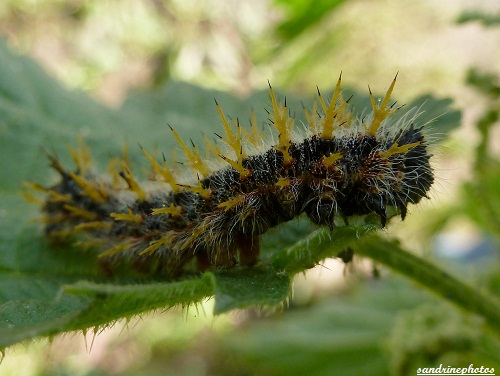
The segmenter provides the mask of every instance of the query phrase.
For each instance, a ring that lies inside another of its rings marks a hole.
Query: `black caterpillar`
[[[172,276],[181,274],[187,264],[196,259],[200,270],[211,266],[230,267],[236,264],[250,266],[258,262],[259,236],[271,228],[305,213],[314,223],[334,229],[337,215],[346,221],[349,217],[377,213],[383,227],[386,223],[388,206],[398,209],[403,220],[406,216],[408,203],[417,203],[426,196],[434,180],[427,143],[422,130],[404,117],[392,124],[389,118],[399,109],[389,103],[396,79],[391,84],[384,98],[377,104],[370,90],[372,113],[362,119],[354,116],[340,92],[340,77],[330,102],[326,104],[320,94],[311,112],[305,111],[308,124],[305,138],[293,131],[294,121],[286,104],[279,103],[270,87],[272,108],[269,121],[278,132],[278,142],[268,145],[253,121],[250,132],[244,131],[237,122],[229,123],[217,104],[226,135],[219,137],[228,149],[223,150],[211,143],[206,144],[213,162],[203,159],[195,146],[188,148],[172,128],[173,134],[188,158],[184,164],[193,178],[184,181],[164,162],[160,163],[146,151],[142,150],[152,167],[153,182],[139,184],[123,161],[114,179],[100,180],[90,171],[90,154],[84,146],[71,152],[77,167],[75,171],[67,170],[51,155],[51,166],[61,175],[61,181],[49,189],[33,183],[34,188],[47,192],[48,196],[43,206],[47,235],[54,239],[75,238],[101,250],[99,256],[103,263],[113,264],[120,261],[138,263],[165,275]],[[222,166],[212,167],[215,158]]]

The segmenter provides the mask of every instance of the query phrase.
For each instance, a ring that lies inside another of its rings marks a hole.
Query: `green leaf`
[[[321,261],[329,257],[334,257],[340,252],[347,248],[361,237],[379,228],[379,226],[373,225],[367,225],[363,226],[348,226],[337,228],[333,234],[328,229],[322,228],[301,240],[292,246],[275,255],[272,262],[273,267],[279,271],[283,271],[290,275],[293,275],[315,266]]]
[[[253,306],[275,306],[285,301],[290,294],[290,288],[291,282],[288,276],[282,273],[277,273],[273,270],[269,268],[265,269],[251,268],[253,269],[239,269],[215,272],[214,275],[214,287],[216,299],[215,304],[214,313],[218,314],[226,312],[236,308],[245,308]]]
[[[0,348],[10,345],[23,340],[43,335],[51,335],[66,331],[72,327],[72,322],[86,309],[90,306],[92,299],[86,297],[65,295],[58,298],[50,299],[33,299],[11,300],[6,303],[0,305]],[[1,290],[6,286],[0,285]],[[44,280],[42,284],[46,284]]]
[[[84,281],[64,286],[64,293],[71,294],[86,295],[94,298],[91,306],[76,319],[66,330],[84,329],[93,326],[106,325],[115,320],[157,309],[163,309],[178,305],[184,306],[197,303],[213,295],[212,278],[207,274],[200,278],[189,279],[178,282],[163,283],[159,282],[155,283],[127,284],[96,283]]]

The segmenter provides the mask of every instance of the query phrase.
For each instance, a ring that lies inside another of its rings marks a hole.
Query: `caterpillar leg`
[[[257,263],[260,250],[260,241],[259,236],[240,236],[237,240],[237,244],[240,251],[239,257],[240,265],[247,267],[251,267]]]

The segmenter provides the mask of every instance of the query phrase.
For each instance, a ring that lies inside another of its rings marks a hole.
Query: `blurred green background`
[[[381,93],[399,71],[396,95],[400,104],[425,94],[453,98],[455,108],[462,110],[462,126],[435,148],[436,181],[431,200],[419,204],[404,223],[393,221],[386,232],[401,239],[404,245],[474,283],[481,283],[499,292],[498,264],[500,187],[498,161],[500,149],[498,129],[500,56],[499,2],[495,1],[468,1],[276,0],[228,1],[160,0],[85,1],[73,0],[3,0],[0,5],[0,32],[11,49],[29,56],[69,89],[85,92],[96,100],[118,109],[131,98],[157,93],[174,81],[184,81],[206,89],[223,90],[242,99],[266,87],[268,79],[279,90],[310,98],[317,87],[330,90],[343,70],[344,85],[365,93],[367,83]],[[498,339],[478,330],[482,324],[380,267],[381,279],[374,278],[374,267],[369,261],[356,259],[349,266],[331,259],[295,281],[294,295],[283,308],[269,311],[256,309],[212,317],[212,300],[196,307],[173,309],[118,323],[95,334],[70,334],[8,348],[0,368],[0,375],[236,375],[329,374],[356,375],[415,374],[418,366],[442,364],[456,366],[479,365],[500,367]]]

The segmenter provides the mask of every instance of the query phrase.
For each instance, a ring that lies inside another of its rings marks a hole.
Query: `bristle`
[[[85,251],[89,250],[93,250],[101,248],[104,244],[105,243],[103,240],[99,239],[91,239],[93,240],[78,241],[74,242],[73,245]],[[97,257],[103,257],[101,252],[101,254]]]
[[[343,154],[339,153],[333,153],[329,156],[323,156],[321,162],[326,168],[328,168],[334,165],[336,161],[337,161],[343,158]]]
[[[234,133],[223,112],[221,106],[216,102],[217,109],[223,125],[226,136],[225,139],[223,136],[222,140],[233,150],[235,154],[239,153],[242,147],[240,126],[238,120],[236,123],[236,131],[238,132]]]
[[[340,75],[335,89],[332,96],[329,106],[327,106],[322,97],[318,88],[318,98],[322,108],[325,115],[322,122],[322,129],[321,138],[326,139],[331,139],[333,135],[334,129],[335,121],[339,114],[343,111],[347,104],[347,103],[342,101],[341,90],[341,75]],[[340,122],[344,121],[342,119]]]
[[[279,188],[282,189],[286,187],[290,186],[291,182],[292,181],[288,178],[279,178],[277,182],[274,185]]]
[[[273,88],[269,85],[270,90],[270,94],[273,111],[272,116],[272,121],[274,126],[277,130],[279,132],[278,137],[278,145],[273,148],[282,153],[285,166],[286,165],[290,165],[293,161],[293,159],[289,152],[289,149],[292,143],[292,136],[293,126],[294,120],[288,117],[288,108],[277,101]]]
[[[412,143],[399,146],[397,142],[393,143],[390,148],[386,150],[381,152],[380,155],[387,158],[393,155],[399,154],[406,153],[411,149],[422,144],[421,143],[420,141],[419,141]]]
[[[134,214],[130,208],[129,208],[127,213],[111,213],[109,216],[117,221],[125,221],[132,222],[136,224],[141,224],[143,219],[143,217],[139,214]]]
[[[197,186],[193,186],[181,184],[178,184],[178,186],[186,189],[190,191],[198,194],[204,198],[204,199],[208,199],[211,197],[212,193],[211,189],[203,188],[201,181],[198,176],[198,184]]]
[[[242,163],[243,159],[241,159],[241,162],[237,161],[234,161],[228,158],[223,155],[218,156],[222,159],[235,169],[239,174],[241,179],[245,179],[249,176],[251,175],[251,170],[248,169],[243,167]]]
[[[37,183],[29,182],[22,182],[23,187],[24,187],[27,189],[40,192],[45,192],[49,190],[49,189]]]
[[[243,136],[243,137],[247,143],[251,144],[253,147],[257,149],[261,143],[263,138],[262,134],[259,130],[257,122],[257,117],[255,111],[252,111],[250,121],[250,130],[248,133],[245,129],[241,129]]]
[[[221,140],[228,145],[236,156],[236,160],[232,160],[223,155],[219,154],[222,159],[229,164],[239,173],[241,178],[244,179],[248,177],[252,172],[243,166],[243,160],[246,156],[243,150],[242,138],[241,133],[241,128],[238,120],[235,121],[236,134],[234,133],[226,119],[219,104],[216,101],[217,108],[225,130],[226,136],[225,138],[220,136]]]
[[[144,255],[151,254],[155,252],[160,248],[163,246],[169,246],[172,240],[172,236],[168,233],[166,236],[159,238],[161,239],[154,240],[149,243],[149,246],[140,252],[140,255]]]
[[[68,145],[69,151],[77,167],[77,171],[81,174],[85,174],[91,167],[92,161],[90,151],[84,144],[82,138],[78,136],[78,146],[76,150],[70,145]]]
[[[179,245],[175,247],[180,251],[184,251],[190,248],[195,248],[196,244],[202,239],[201,235],[207,233],[207,231],[210,227],[210,221],[206,218],[198,223],[196,225],[186,236],[184,240],[179,242]]]
[[[238,206],[239,206],[245,202],[245,195],[241,194],[234,197],[227,201],[221,203],[217,205],[217,208],[223,209],[226,212]]]
[[[150,163],[154,171],[164,179],[166,183],[168,183],[174,192],[178,192],[179,188],[177,184],[177,179],[171,171],[166,161],[164,161],[164,166],[162,166],[144,149],[146,148],[141,147],[141,150]]]
[[[396,83],[397,73],[390,86],[380,104],[377,106],[375,99],[371,90],[369,86],[370,99],[373,113],[373,118],[370,124],[367,129],[367,135],[375,136],[382,122],[390,116],[397,112],[399,108],[393,109],[393,105],[388,107],[391,95]]]
[[[79,224],[74,226],[74,230],[79,231],[85,231],[94,229],[103,230],[110,230],[112,227],[112,223],[108,222],[100,221],[93,221],[89,222],[81,223]]]
[[[83,218],[83,219],[92,221],[96,219],[97,218],[97,214],[88,210],[83,209],[72,205],[66,204],[62,207],[68,211],[74,216]]]
[[[135,179],[129,170],[124,161],[122,164],[122,169],[119,173],[119,174],[124,180],[128,185],[129,189],[136,194],[140,202],[141,201],[145,201],[146,199],[146,195],[145,191],[141,188],[139,184]]]
[[[222,154],[222,152],[218,145],[210,140],[205,134],[204,136],[204,140],[206,151],[206,155],[207,159],[213,158],[214,156],[218,156]]]
[[[67,194],[60,193],[53,190],[48,190],[48,195],[47,202],[56,203],[66,203],[71,202],[72,198],[71,195]]]
[[[174,217],[176,217],[180,216],[183,211],[183,210],[182,206],[177,206],[172,203],[171,202],[170,206],[161,208],[157,208],[153,209],[151,214],[154,215],[164,214],[168,214]]]
[[[201,157],[197,149],[193,143],[193,151],[190,150],[182,140],[176,131],[171,127],[170,128],[175,137],[185,154],[187,159],[187,165],[192,168],[200,172],[204,177],[208,176],[211,171],[210,170]]]
[[[86,196],[97,202],[105,202],[109,197],[107,192],[103,188],[99,186],[95,186],[95,183],[85,178],[85,177],[74,172],[70,172],[69,174],[73,180],[78,184],[83,191]]]
[[[44,202],[45,201],[40,198],[28,192],[24,191],[22,191],[21,194],[24,200],[29,203],[32,204],[39,206],[39,205],[43,205]]]
[[[128,249],[130,249],[131,243],[132,245],[131,241],[125,241],[120,243],[119,243],[112,247],[106,250],[99,255],[100,258],[105,258],[112,257],[120,253],[126,253]]]

